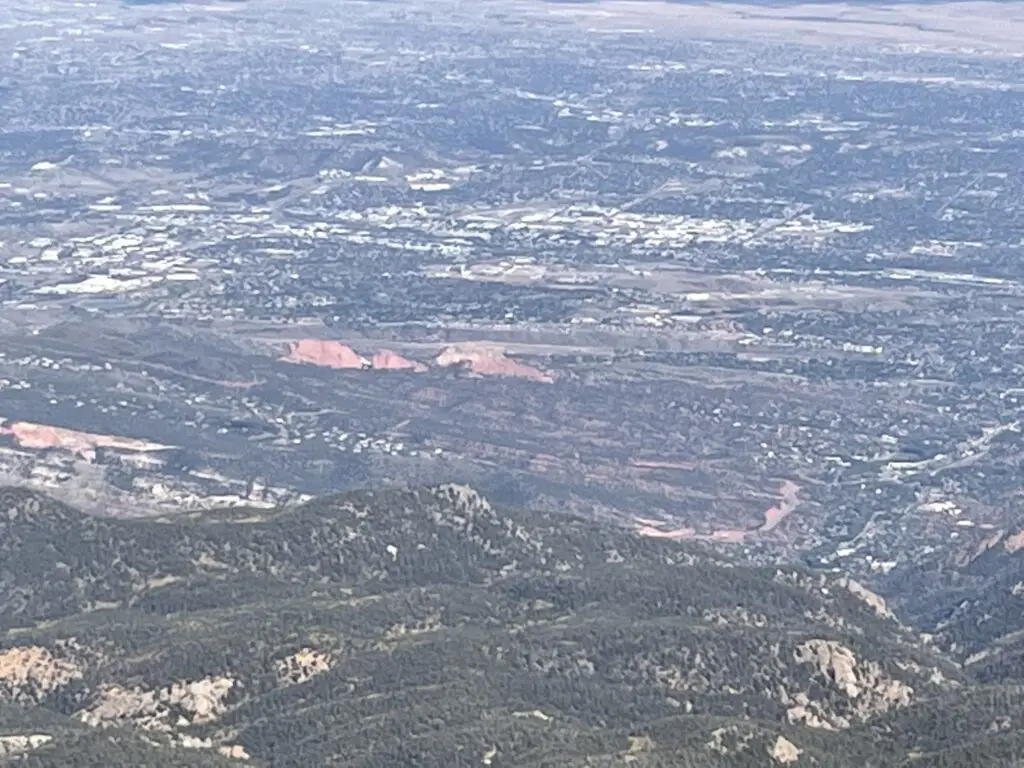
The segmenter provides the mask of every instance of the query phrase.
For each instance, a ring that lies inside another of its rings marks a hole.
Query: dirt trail
[[[649,537],[675,539],[739,543],[755,535],[771,532],[799,506],[799,496],[800,486],[790,480],[784,480],[779,488],[780,499],[778,503],[768,508],[764,514],[764,522],[754,530],[726,529],[716,530],[709,534],[698,534],[691,526],[667,530],[663,528],[665,522],[642,518],[634,518],[635,530],[637,534]]]

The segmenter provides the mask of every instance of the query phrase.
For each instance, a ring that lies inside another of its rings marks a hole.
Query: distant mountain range
[[[241,4],[249,2],[249,0],[120,0],[123,4],[131,6],[159,5],[182,4],[204,4],[216,2],[218,3]]]

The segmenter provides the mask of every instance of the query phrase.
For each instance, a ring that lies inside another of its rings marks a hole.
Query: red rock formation
[[[421,373],[427,371],[427,366],[420,362],[407,359],[390,350],[382,349],[377,352],[373,357],[371,363],[372,368],[376,370],[403,370]]]
[[[34,449],[57,448],[67,450],[88,458],[94,457],[96,447],[104,447],[136,452],[145,452],[165,450],[171,447],[153,442],[117,436],[91,433],[28,422],[16,421],[0,425],[0,434],[10,435],[20,447]]]
[[[489,347],[473,345],[463,345],[446,348],[435,358],[438,365],[444,367],[463,363],[472,373],[484,376],[500,376],[515,377],[549,384],[554,380],[551,375],[531,366],[517,362],[506,357],[502,351]]]
[[[297,363],[307,363],[337,369],[362,369],[369,366],[369,362],[347,346],[335,341],[311,339],[304,339],[290,344],[288,353],[280,359],[288,362]]]

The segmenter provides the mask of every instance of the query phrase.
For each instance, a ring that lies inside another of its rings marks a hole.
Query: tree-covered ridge
[[[619,529],[567,517],[496,509],[467,487],[446,487],[349,493],[282,510],[225,510],[173,520],[120,520],[85,516],[42,495],[14,488],[0,492],[0,693],[0,747],[34,765],[558,765],[875,765],[954,765],[970,735],[936,724],[967,701],[979,727],[992,728],[994,749],[1015,750],[1018,698],[997,688],[987,700],[955,665],[893,619],[883,604],[849,579],[791,569],[739,567],[706,550],[638,537]]]

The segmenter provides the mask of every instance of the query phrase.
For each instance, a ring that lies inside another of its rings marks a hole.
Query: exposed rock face
[[[311,339],[304,339],[290,344],[288,351],[280,360],[295,363],[304,363],[337,369],[362,370],[371,368],[375,370],[398,370],[422,373],[429,369],[424,363],[406,358],[389,349],[382,349],[376,352],[371,359],[364,358],[350,347],[335,341]],[[552,376],[534,367],[509,359],[502,350],[490,345],[469,343],[445,348],[435,360],[440,367],[462,365],[478,376],[499,376],[512,377],[547,383],[554,381]]]
[[[490,502],[475,489],[467,485],[454,483],[440,484],[433,491],[434,495],[454,503],[456,511],[470,511],[468,512],[480,511],[490,514],[493,510]]]
[[[243,760],[250,757],[240,745],[217,746],[214,740],[178,732],[179,728],[214,721],[227,710],[227,697],[236,684],[228,677],[210,677],[199,680],[177,682],[157,690],[109,685],[99,690],[89,704],[72,716],[84,724],[98,728],[129,726],[165,733],[181,748],[216,749],[226,757]],[[0,651],[0,700],[35,705],[48,695],[85,676],[85,667],[102,658],[71,640],[66,640],[51,649],[27,645]],[[0,763],[7,757],[20,755],[43,746],[54,738],[48,734],[7,734],[0,737]],[[295,667],[311,677],[321,671],[325,662],[312,651],[294,655],[301,660]]]
[[[421,373],[427,371],[427,366],[422,363],[405,358],[390,350],[383,349],[375,353],[371,361],[372,368],[376,370],[403,370]]]
[[[246,751],[241,745],[224,745],[217,748],[218,753],[227,758],[239,760],[246,760],[250,759],[250,755]]]
[[[1012,553],[1024,548],[1024,529],[1007,537],[1003,542],[1004,549],[1008,552]]]
[[[859,599],[870,607],[880,618],[895,618],[882,597],[864,587],[859,583],[851,578],[847,577],[843,577],[838,583]]]
[[[521,378],[537,382],[550,383],[554,380],[552,376],[534,367],[514,361],[505,356],[504,352],[491,346],[470,344],[449,347],[442,351],[435,360],[439,366],[465,365],[472,373],[482,376],[500,376]]]
[[[787,710],[787,719],[790,724],[825,730],[834,730],[838,727],[843,728],[850,726],[848,718],[834,716],[829,714],[819,702],[811,701],[807,695],[801,692],[797,694],[786,702],[793,704]]]
[[[834,641],[818,640],[810,640],[799,646],[794,655],[796,660],[801,663],[811,664],[817,667],[819,673],[833,682],[835,686],[851,698],[856,698],[861,693],[856,672],[857,661],[853,651]]]
[[[776,763],[787,764],[792,763],[797,761],[802,751],[795,746],[791,741],[780,735],[777,739],[773,747],[770,752],[772,758]]]
[[[214,719],[226,710],[225,700],[234,685],[234,680],[224,677],[218,677],[189,682],[178,682],[158,690],[112,686],[105,689],[91,706],[76,713],[76,717],[86,724],[96,727],[105,727],[131,725],[151,730],[170,731],[177,726],[208,722]]]
[[[83,457],[91,459],[95,457],[95,449],[99,447],[116,449],[133,452],[148,452],[165,450],[171,447],[159,443],[117,436],[91,433],[23,421],[16,421],[0,424],[0,434],[10,435],[20,447],[39,449],[57,448],[70,451]]]
[[[304,339],[290,344],[287,354],[280,359],[288,362],[310,364],[337,369],[360,370],[371,368],[375,370],[391,370],[410,371],[420,373],[425,372],[429,369],[425,364],[404,357],[389,349],[382,349],[376,352],[371,359],[365,358],[348,346],[335,341],[310,339]]]
[[[36,646],[19,646],[0,652],[0,698],[16,701],[36,701],[70,682],[83,676],[83,671],[80,665],[68,659],[56,657],[49,649]]]
[[[277,662],[277,670],[278,680],[283,684],[287,685],[304,683],[329,670],[332,664],[332,658],[330,654],[310,648],[305,648]]]
[[[874,662],[859,662],[852,650],[835,641],[812,639],[798,646],[794,654],[796,661],[816,668],[817,676],[844,695],[849,701],[848,713],[861,720],[874,714],[909,705],[913,697],[913,688],[900,681],[886,676],[880,666]],[[806,694],[797,694],[790,703],[796,704],[788,710],[788,721],[821,728],[845,728],[851,726],[851,718],[844,714],[839,714],[808,698]]]
[[[33,734],[29,735],[16,735],[0,736],[0,758],[9,757],[27,752],[36,749],[53,740],[51,735],[45,734]]]
[[[307,363],[337,369],[363,369],[370,366],[370,361],[359,355],[349,347],[338,342],[328,340],[304,339],[290,344],[288,353],[280,359],[288,362],[297,363]]]

